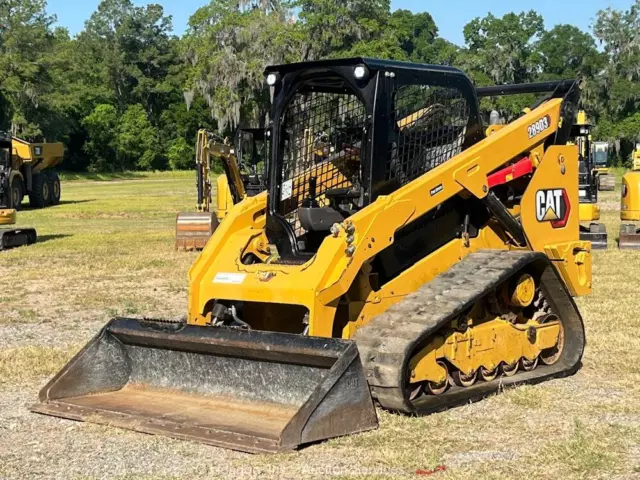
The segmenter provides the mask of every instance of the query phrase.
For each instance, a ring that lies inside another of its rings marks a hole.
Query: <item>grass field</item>
[[[577,300],[586,324],[588,345],[580,372],[571,378],[508,390],[477,403],[419,419],[379,412],[381,425],[378,431],[328,441],[294,453],[272,456],[253,456],[165,438],[31,414],[27,407],[36,401],[39,388],[113,315],[176,317],[185,315],[187,286],[186,273],[196,254],[173,251],[175,213],[193,208],[194,178],[185,174],[164,174],[105,181],[63,180],[61,205],[43,210],[26,210],[19,213],[19,224],[36,226],[41,239],[38,245],[0,253],[0,478],[295,478],[306,477],[359,478],[561,478],[640,478],[640,317],[637,306],[640,292],[640,252],[617,251],[619,191],[600,194],[604,220],[610,233],[609,250],[594,253],[594,294]]]

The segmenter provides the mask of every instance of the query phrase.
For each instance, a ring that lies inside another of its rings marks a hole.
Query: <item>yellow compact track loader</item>
[[[626,173],[622,178],[621,197],[621,210],[620,217],[622,222],[640,222],[640,142],[632,154],[632,170]],[[640,249],[640,230],[636,227],[635,223],[622,223],[619,236],[619,248],[624,249]]]
[[[178,437],[250,452],[272,452],[378,427],[374,405],[396,412],[418,416],[480,399],[510,386],[574,374],[580,366],[585,340],[582,319],[572,298],[591,291],[591,244],[579,239],[578,196],[578,147],[568,144],[580,93],[576,81],[479,88],[456,68],[357,58],[272,66],[265,71],[272,95],[267,191],[235,203],[189,271],[188,318],[183,322],[115,318],[42,389],[35,412]],[[482,127],[477,98],[514,93],[548,94],[525,114],[508,125]]]
[[[573,127],[571,135],[573,143],[577,144],[579,151],[579,219],[581,223],[580,228],[580,239],[590,241],[593,249],[606,249],[608,238],[605,224],[596,222],[600,219],[600,208],[598,204],[598,178],[595,166],[595,153],[591,139],[592,126],[588,121],[585,111],[579,111],[577,121]]]
[[[232,207],[246,196],[253,196],[264,190],[265,130],[244,128],[238,130],[236,137],[236,145],[232,146],[225,140],[212,133],[205,130],[198,131],[196,143],[197,201],[196,212],[180,212],[176,220],[176,250],[202,250],[217,227]],[[216,212],[211,212],[213,191],[212,186],[212,163],[216,158],[220,160],[225,173],[216,177]]]
[[[29,228],[6,228],[16,223],[16,212],[11,187],[12,170],[11,166],[12,138],[4,132],[0,132],[0,250],[2,250],[31,244],[36,242],[37,238],[35,229]]]

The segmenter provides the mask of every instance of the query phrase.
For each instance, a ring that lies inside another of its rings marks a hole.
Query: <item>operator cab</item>
[[[608,143],[604,142],[594,142],[593,147],[593,152],[594,164],[596,168],[607,167],[608,163]]]
[[[343,60],[331,60],[270,67],[264,72],[273,96],[268,191],[267,234],[270,243],[276,247],[281,258],[297,263],[306,261],[314,254],[335,223],[340,223],[382,195],[388,195],[464,150],[483,138],[475,89],[467,76],[456,68],[358,58]]]
[[[239,128],[236,135],[236,143],[237,157],[242,179],[247,195],[251,197],[260,193],[266,189],[266,181],[265,174],[268,149],[267,134],[264,128]]]
[[[596,150],[591,141],[591,135],[592,125],[585,122],[573,125],[571,131],[571,137],[578,148],[579,158],[579,201],[582,203],[597,203],[597,191],[598,193],[596,178],[594,170],[596,162]]]

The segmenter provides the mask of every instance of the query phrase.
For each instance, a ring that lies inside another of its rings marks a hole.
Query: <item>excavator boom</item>
[[[196,212],[180,212],[176,220],[176,250],[202,250],[219,224],[233,206],[249,195],[255,195],[264,189],[262,176],[254,172],[243,174],[238,157],[242,158],[244,137],[248,135],[250,139],[252,159],[250,166],[255,167],[256,144],[264,143],[264,130],[256,129],[239,129],[236,147],[231,146],[227,141],[206,130],[199,130],[196,142],[197,201]],[[221,162],[225,174],[216,177],[215,201],[216,211],[212,212],[211,206],[213,201],[213,163],[216,158]]]

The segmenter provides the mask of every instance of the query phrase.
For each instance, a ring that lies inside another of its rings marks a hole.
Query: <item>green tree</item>
[[[456,59],[459,67],[469,74],[476,84],[483,86],[501,84],[527,83],[535,81],[539,72],[540,57],[535,48],[535,43],[544,31],[543,17],[533,11],[519,13],[509,13],[500,18],[490,14],[482,18],[476,18],[464,26],[464,36],[467,47],[459,52]],[[486,112],[496,108],[508,121],[517,116],[522,109],[535,101],[535,95],[519,95],[482,99],[481,108]]]
[[[426,12],[415,14],[408,10],[397,10],[391,14],[389,21],[389,28],[392,29],[398,41],[400,47],[405,53],[408,59],[416,61],[430,62],[431,48],[436,37],[438,30],[434,21],[430,14]]]
[[[124,114],[120,117],[117,129],[116,151],[119,165],[125,168],[136,168],[146,170],[163,168],[159,141],[157,131],[150,122],[143,106],[139,104],[135,104],[128,107]]]
[[[464,36],[468,49],[466,57],[466,62],[472,73],[480,74],[477,80],[498,84],[524,83],[533,80],[537,72],[538,59],[534,47],[534,41],[544,32],[544,22],[542,17],[534,11],[519,14],[509,13],[500,18],[494,16],[490,14],[483,18],[477,18],[473,20],[464,27]]]
[[[166,105],[166,100],[171,94],[171,86],[165,81],[172,66],[178,63],[177,48],[177,41],[170,33],[172,29],[171,18],[164,15],[161,5],[152,4],[142,7],[137,7],[129,0],[102,0],[97,10],[86,23],[85,29],[78,37],[81,53],[88,71],[86,78],[90,85],[106,85],[111,100],[121,113],[130,105],[138,103],[143,105],[148,115],[156,120]]]
[[[100,104],[85,118],[82,123],[87,132],[89,140],[84,144],[84,151],[92,158],[89,169],[93,171],[113,171],[121,169],[124,167],[116,162],[116,137],[118,118],[116,109],[113,105],[107,104]]]
[[[640,109],[640,44],[637,40],[640,29],[640,0],[636,0],[628,10],[620,11],[609,8],[598,12],[593,28],[595,36],[599,41],[607,61],[602,71],[597,78],[597,103],[600,114],[598,135],[603,139],[615,142],[620,157],[627,161],[635,141],[640,138],[638,127],[639,123],[637,113]]]
[[[540,56],[542,76],[548,78],[566,78],[582,76],[591,77],[598,74],[599,70],[604,66],[603,57],[597,50],[595,41],[592,36],[571,25],[557,25],[552,29],[543,33],[536,45],[536,49]]]
[[[219,0],[197,10],[190,18],[188,31],[183,39],[182,52],[190,66],[185,98],[190,102],[196,94],[202,96],[209,106],[212,116],[221,132],[234,129],[243,118],[247,122],[258,124],[263,122],[268,110],[269,98],[264,88],[263,71],[267,65],[292,61],[299,58],[300,46],[299,28],[294,21],[288,2],[256,0],[247,1]]]
[[[167,151],[168,162],[171,169],[176,170],[192,169],[194,164],[195,150],[193,144],[186,141],[184,137],[176,137],[171,143]]]
[[[30,138],[41,138],[49,133],[41,128],[41,121],[48,112],[43,100],[44,95],[56,88],[50,76],[51,52],[54,40],[51,28],[56,18],[45,13],[45,0],[3,0],[0,5],[0,107],[2,107],[0,128],[10,128],[14,134]]]

